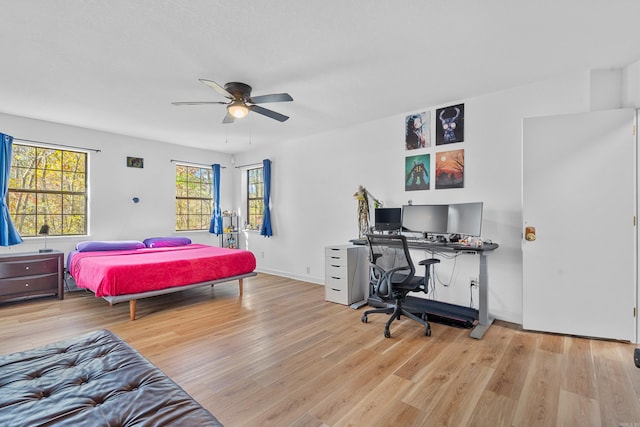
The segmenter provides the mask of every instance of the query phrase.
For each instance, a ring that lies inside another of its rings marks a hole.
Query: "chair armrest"
[[[442,262],[438,259],[434,258],[430,258],[420,261],[418,264],[422,266],[425,266],[425,274],[424,276],[425,278],[419,289],[428,294],[429,292],[428,283],[428,279],[430,275],[429,271],[429,267],[436,264]]]
[[[375,287],[375,294],[382,298],[391,298],[393,294],[394,284],[393,279],[395,275],[399,275],[405,278],[409,276],[400,272],[408,270],[406,266],[393,268],[388,270],[386,270],[375,264],[370,263],[372,274],[370,277],[370,284]],[[382,286],[386,286],[386,292],[382,292],[380,288]]]

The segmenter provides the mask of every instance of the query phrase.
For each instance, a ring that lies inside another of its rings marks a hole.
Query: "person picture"
[[[430,113],[426,112],[406,116],[405,121],[405,146],[406,150],[410,150],[429,147],[431,146],[430,137]]]

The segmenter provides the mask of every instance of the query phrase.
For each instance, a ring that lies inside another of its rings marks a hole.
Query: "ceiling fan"
[[[223,96],[229,99],[229,102],[215,101],[172,102],[173,105],[197,105],[218,104],[227,105],[227,113],[221,123],[232,123],[237,119],[245,117],[251,111],[255,112],[282,122],[286,121],[290,117],[268,109],[255,104],[275,102],[280,102],[293,101],[293,99],[288,93],[271,94],[251,97],[251,86],[244,83],[236,82],[225,83],[224,87],[213,81],[204,79],[198,80],[213,89]]]

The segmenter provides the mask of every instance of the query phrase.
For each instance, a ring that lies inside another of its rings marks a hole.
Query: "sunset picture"
[[[463,149],[449,151],[439,152],[435,154],[436,159],[435,186],[436,189],[458,188],[464,188],[464,149]]]

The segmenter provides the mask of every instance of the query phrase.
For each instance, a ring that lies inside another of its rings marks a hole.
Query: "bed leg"
[[[243,278],[239,279],[239,296],[242,296],[243,294],[243,279],[241,279]]]
[[[135,320],[136,310],[136,301],[135,299],[131,299],[130,301],[129,299],[130,316],[130,320]]]

